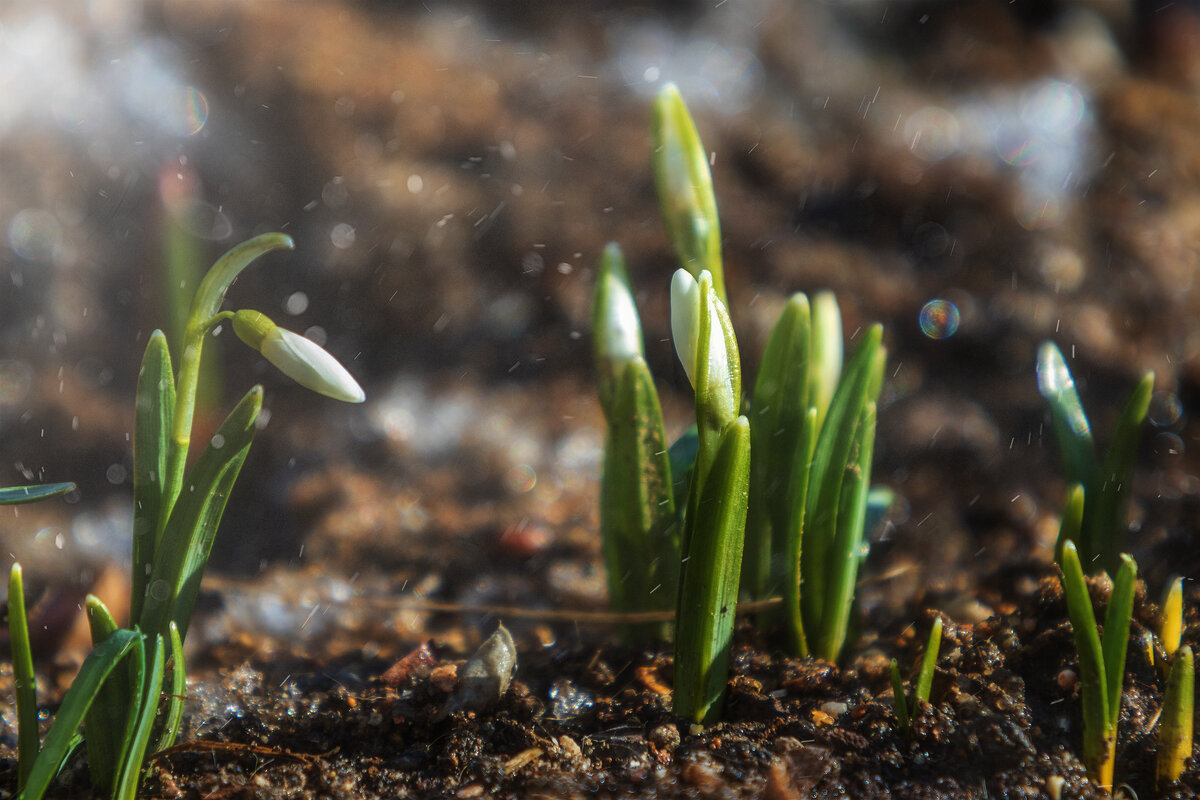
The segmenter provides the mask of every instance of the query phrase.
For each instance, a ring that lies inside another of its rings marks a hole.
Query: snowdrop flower
[[[279,327],[262,313],[250,310],[239,310],[233,316],[233,328],[241,340],[258,351],[279,370],[306,388],[326,396],[346,402],[359,403],[365,400],[364,391],[340,362],[313,341],[301,335]]]
[[[709,405],[721,420],[728,421],[737,416],[740,373],[736,351],[731,355],[727,348],[727,337],[732,340],[732,331],[727,329],[729,325],[728,315],[712,287],[712,276],[707,270],[701,271],[699,283],[686,269],[678,269],[672,280],[671,293],[671,327],[677,354],[698,396],[698,402]],[[707,350],[707,378],[705,387],[696,386],[699,369],[699,333],[702,295],[708,297],[709,340]]]
[[[638,314],[623,266],[623,259],[617,245],[611,244],[606,248],[597,289],[600,295],[594,329],[599,331],[598,352],[602,357],[617,363],[624,362],[643,355],[642,332]]]

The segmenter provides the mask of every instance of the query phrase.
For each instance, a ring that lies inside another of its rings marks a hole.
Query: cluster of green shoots
[[[1044,343],[1038,356],[1038,385],[1050,408],[1070,487],[1055,551],[1060,570],[1079,663],[1083,725],[1083,759],[1091,777],[1105,790],[1114,786],[1117,734],[1138,566],[1123,548],[1129,494],[1138,438],[1148,411],[1155,376],[1148,372],[1137,384],[1123,410],[1103,463],[1097,457],[1089,422],[1062,354],[1053,343]],[[1160,716],[1156,780],[1160,787],[1179,778],[1192,749],[1194,690],[1194,662],[1191,647],[1182,645],[1182,581],[1177,578],[1168,585],[1160,610],[1158,638],[1163,655],[1160,667],[1167,681]],[[1098,626],[1084,573],[1114,574],[1102,629]]]
[[[832,294],[791,296],[771,334],[752,393],[744,398],[738,344],[727,308],[718,220],[708,160],[686,106],[674,86],[666,86],[654,103],[654,169],[662,209],[681,265],[671,283],[671,327],[676,351],[695,393],[695,426],[668,447],[659,399],[645,359],[639,315],[619,247],[608,246],[600,265],[593,318],[599,394],[608,424],[600,504],[602,537],[612,605],[620,612],[675,609],[674,709],[681,716],[705,723],[718,717],[727,675],[733,623],[739,597],[757,601],[782,596],[781,612],[761,615],[765,624],[782,624],[791,652],[837,661],[848,638],[857,571],[864,554],[877,399],[881,389],[885,359],[880,325],[869,326],[844,366],[840,312]],[[647,624],[628,628],[629,637],[651,639],[671,635],[669,626]]]
[[[348,402],[362,402],[365,394],[343,366],[310,339],[280,328],[257,310],[221,311],[225,296],[234,279],[256,258],[276,249],[292,249],[292,239],[282,234],[264,234],[234,248],[216,262],[198,288],[187,319],[177,374],[173,370],[166,338],[159,330],[151,336],[143,359],[136,394],[134,442],[134,509],[129,623],[123,628],[98,598],[89,595],[85,607],[94,643],[42,742],[39,738],[34,677],[20,565],[13,565],[9,593],[9,624],[17,689],[19,789],[23,800],[41,799],[81,741],[87,749],[90,777],[98,792],[118,800],[136,798],[146,755],[173,745],[180,729],[186,685],[183,645],[202,578],[226,503],[255,435],[264,392],[254,386],[233,409],[188,470],[187,466],[204,343],[221,323],[230,322],[236,334],[287,375],[311,390]],[[32,499],[69,490],[70,484],[4,490],[0,502]]]

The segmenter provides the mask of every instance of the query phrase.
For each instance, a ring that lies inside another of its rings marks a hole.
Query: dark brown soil
[[[16,35],[50,37],[57,59],[15,81],[37,100],[2,108],[0,211],[10,234],[0,279],[0,481],[77,480],[78,497],[0,514],[0,542],[36,585],[43,698],[50,713],[87,646],[69,627],[83,592],[95,590],[120,609],[128,537],[131,400],[141,345],[165,319],[161,288],[159,180],[195,179],[206,225],[189,216],[207,260],[254,232],[284,229],[297,239],[296,254],[273,256],[238,280],[230,304],[262,309],[301,332],[316,325],[368,390],[366,406],[349,409],[303,394],[228,337],[219,339],[226,405],[255,380],[266,384],[269,415],[231,502],[190,639],[188,729],[179,746],[155,759],[147,794],[182,798],[570,797],[1023,798],[1099,796],[1080,764],[1080,711],[1071,638],[1050,557],[1065,488],[1033,374],[1038,343],[1053,338],[1068,355],[1101,444],[1136,377],[1154,368],[1157,389],[1135,479],[1130,546],[1153,598],[1171,575],[1200,576],[1196,401],[1200,394],[1200,299],[1193,288],[1200,265],[1200,23],[1189,5],[1002,2],[803,4],[772,0],[700,4],[254,2],[152,0],[138,13],[46,0],[43,17],[0,11]],[[671,431],[685,427],[691,395],[668,342],[667,289],[674,264],[649,177],[649,69],[681,82],[713,159],[733,317],[750,376],[772,321],[789,292],[835,289],[849,336],[874,319],[884,322],[891,369],[881,404],[875,476],[901,496],[887,526],[875,535],[859,593],[863,632],[841,668],[783,657],[768,633],[740,629],[725,723],[697,731],[670,715],[670,651],[622,650],[607,623],[595,508],[603,421],[593,393],[588,333],[593,266],[608,239],[625,246]],[[1137,646],[1130,647],[1116,774],[1142,798],[1197,796],[1200,772],[1156,795],[1152,767],[1161,682]],[[458,668],[502,618],[520,648],[515,682],[494,706],[441,717]],[[163,133],[131,75],[166,64],[207,96],[210,115],[197,134]],[[935,613],[947,624],[932,700],[905,738],[892,716],[888,658],[913,668]],[[937,297],[956,303],[963,325],[949,338],[930,339],[917,324],[922,304]],[[10,675],[0,674],[0,788],[15,783]],[[61,796],[88,796],[82,760],[57,787]],[[428,642],[430,662],[404,676],[393,665]],[[1188,641],[1197,645],[1199,593],[1190,590]],[[1154,607],[1140,598],[1137,617],[1146,626]]]

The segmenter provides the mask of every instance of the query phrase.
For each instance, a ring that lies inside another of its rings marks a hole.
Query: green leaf
[[[146,660],[147,672],[144,690],[139,693],[139,704],[130,708],[130,717],[133,724],[119,767],[119,778],[113,796],[115,800],[136,800],[147,746],[155,720],[164,672],[164,651],[163,636],[156,635],[153,642],[150,657]]]
[[[1172,657],[1181,644],[1183,627],[1183,604],[1182,577],[1175,576],[1168,582],[1160,605],[1159,638],[1168,659]]]
[[[1079,662],[1083,713],[1083,748],[1085,765],[1094,779],[1104,781],[1106,763],[1110,761],[1111,742],[1115,744],[1115,729],[1109,730],[1109,706],[1104,654],[1085,579],[1074,542],[1067,540],[1062,546],[1063,557],[1060,565],[1068,613],[1071,622]],[[1111,763],[1106,777],[1111,786]]]
[[[813,299],[811,312],[812,326],[812,365],[810,369],[812,387],[809,403],[817,409],[817,429],[821,429],[841,376],[844,350],[840,310],[835,296],[832,292],[824,291],[816,294]]]
[[[698,506],[698,513],[685,559],[677,618],[675,657],[674,709],[676,714],[704,724],[719,716],[727,676],[733,624],[735,617],[747,504],[751,445],[748,419],[742,416],[731,422],[723,434]]]
[[[141,638],[139,633],[129,630],[119,630],[89,653],[73,683],[65,695],[36,760],[21,796],[25,800],[41,800],[78,740],[76,733],[96,697],[101,686],[112,671]]]
[[[182,641],[177,625],[173,622],[169,625],[169,641],[171,649],[172,679],[170,694],[167,698],[167,708],[154,749],[155,752],[163,750],[174,744],[180,728],[186,695],[186,676],[184,655]]]
[[[185,481],[185,487],[174,507],[156,556],[139,627],[150,634],[168,634],[168,625],[172,620],[178,625],[181,637],[185,637],[199,586],[227,500],[247,453],[256,429],[255,423],[262,405],[262,389],[256,385],[235,407],[197,460]]]
[[[809,304],[805,295],[797,293],[788,302],[776,323],[768,340],[752,396],[750,413],[752,446],[751,493],[741,587],[745,595],[754,599],[770,597],[781,588],[791,570],[783,563],[772,566],[774,556],[789,557],[790,522],[794,504],[804,500],[795,494],[791,477],[795,467],[807,471],[807,461],[797,464],[796,452],[812,449],[812,444],[805,440],[809,400],[809,374],[811,366],[811,328]],[[808,491],[805,484],[798,487],[803,492]]]
[[[917,682],[914,691],[914,714],[918,703],[928,703],[942,637],[943,625],[942,619],[938,617],[933,623],[922,660]]]
[[[1078,549],[1085,509],[1085,488],[1079,484],[1074,484],[1069,488],[1067,503],[1060,525],[1059,533],[1055,545],[1055,563],[1062,563],[1063,544],[1068,541],[1075,542]]]
[[[30,642],[23,584],[23,572],[18,562],[11,567],[8,595],[8,625],[13,665],[13,677],[17,716],[18,754],[18,788],[25,786],[39,749],[38,713],[36,695],[36,682]]]
[[[601,258],[594,296],[592,323],[594,357],[598,379],[598,393],[606,415],[610,414],[619,373],[632,358],[644,355],[641,326],[620,247],[615,243],[608,243]]]
[[[805,414],[800,442],[793,454],[793,463],[790,470],[789,487],[790,502],[786,522],[786,538],[781,551],[786,567],[783,589],[786,634],[791,652],[798,657],[807,657],[810,653],[807,634],[802,614],[801,569],[803,558],[803,537],[807,500],[811,485],[811,467],[817,439],[817,408],[810,407]]]
[[[707,269],[712,273],[714,289],[722,302],[726,302],[721,252],[719,223],[709,163],[692,118],[678,89],[674,84],[666,84],[654,102],[652,128],[654,152],[652,157],[659,200],[669,232],[682,266],[698,279],[701,271]]]
[[[837,661],[845,644],[849,627],[862,545],[876,427],[876,408],[874,402],[867,401],[854,428],[852,443],[840,488],[836,527],[832,547],[827,551],[829,559],[826,566],[829,577],[824,604],[825,619],[815,633],[810,633],[815,655],[831,662]]]
[[[893,706],[900,729],[908,736],[912,736],[912,731],[903,684],[897,660],[893,657],[890,662],[890,676],[893,693]]]
[[[131,619],[139,619],[146,591],[146,582],[153,564],[155,551],[166,521],[161,519],[167,475],[169,440],[176,399],[174,379],[167,342],[162,332],[157,330],[151,335],[143,358],[136,391],[133,451],[134,516],[131,573]]]
[[[676,598],[679,560],[679,534],[662,415],[652,377],[642,357],[634,357],[620,373],[612,396],[601,490],[601,531],[613,607],[622,612],[672,608]],[[637,638],[661,638],[665,632],[660,625],[629,632]]]
[[[825,422],[820,431],[813,456],[804,523],[802,560],[804,621],[810,644],[817,656],[831,660],[826,654],[840,637],[834,629],[840,627],[844,636],[844,623],[849,617],[849,609],[825,608],[831,597],[845,598],[846,569],[857,569],[857,553],[851,566],[836,561],[848,546],[858,547],[858,543],[842,540],[839,547],[839,531],[851,532],[838,519],[842,506],[858,515],[858,525],[863,525],[865,510],[854,503],[843,503],[842,483],[848,472],[859,459],[865,439],[858,439],[858,428],[866,405],[874,400],[869,391],[881,381],[875,375],[882,372],[884,352],[881,345],[882,327],[876,324],[867,329],[862,341],[851,357],[830,405]],[[861,543],[861,530],[853,536]],[[823,646],[815,645],[817,638],[825,642]],[[862,489],[865,504],[865,484]]]
[[[1052,423],[1056,434],[1068,483],[1093,487],[1099,467],[1089,422],[1078,395],[1072,375],[1058,347],[1052,342],[1044,342],[1038,351],[1037,378],[1039,391],[1050,406]],[[1082,530],[1083,541],[1076,544],[1084,557],[1089,559],[1094,552],[1094,543],[1088,541],[1089,531],[1086,527]]]
[[[1190,646],[1184,646],[1178,650],[1172,662],[1162,707],[1156,768],[1156,784],[1160,790],[1165,788],[1165,784],[1179,779],[1192,752],[1194,716],[1194,700],[1195,682],[1193,652]]]
[[[699,439],[697,426],[692,423],[671,445],[668,452],[673,485],[673,495],[677,514],[687,506],[687,494],[699,447]]]
[[[1121,565],[1117,571],[1105,616],[1102,640],[1106,685],[1107,715],[1109,730],[1116,731],[1122,697],[1126,656],[1131,620],[1137,568],[1132,558],[1125,554],[1120,554]]]
[[[1098,566],[1108,571],[1119,570],[1119,555],[1123,547],[1128,524],[1128,504],[1132,488],[1132,477],[1141,430],[1147,415],[1154,385],[1154,373],[1146,373],[1131,394],[1121,414],[1103,464],[1098,471],[1095,488],[1089,488],[1085,524],[1090,529],[1087,537],[1095,556],[1099,557]]]
[[[142,665],[134,653],[114,668],[112,675],[100,686],[93,704],[84,721],[85,742],[92,782],[100,791],[107,794],[115,787],[122,748],[132,734],[136,704],[142,681]],[[85,608],[94,647],[100,645],[119,630],[119,626],[103,603],[92,594],[85,599]]]
[[[71,482],[15,487],[0,488],[0,506],[24,504],[38,501],[44,499],[65,494],[75,490],[77,486]]]

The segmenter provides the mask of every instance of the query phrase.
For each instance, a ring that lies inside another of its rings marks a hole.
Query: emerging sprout
[[[713,410],[715,418],[725,425],[736,416],[740,400],[740,366],[737,360],[736,346],[731,348],[727,345],[734,336],[727,312],[713,290],[712,275],[706,270],[701,272],[699,282],[688,271],[681,269],[676,271],[671,283],[671,316],[672,332],[677,354],[690,381],[697,393]],[[701,363],[701,337],[707,334],[706,363]]]
[[[323,395],[346,402],[361,403],[366,399],[364,391],[340,362],[325,350],[308,338],[280,327],[262,313],[251,310],[238,310],[233,317],[233,328],[241,340],[258,351],[283,373],[304,387]]]

